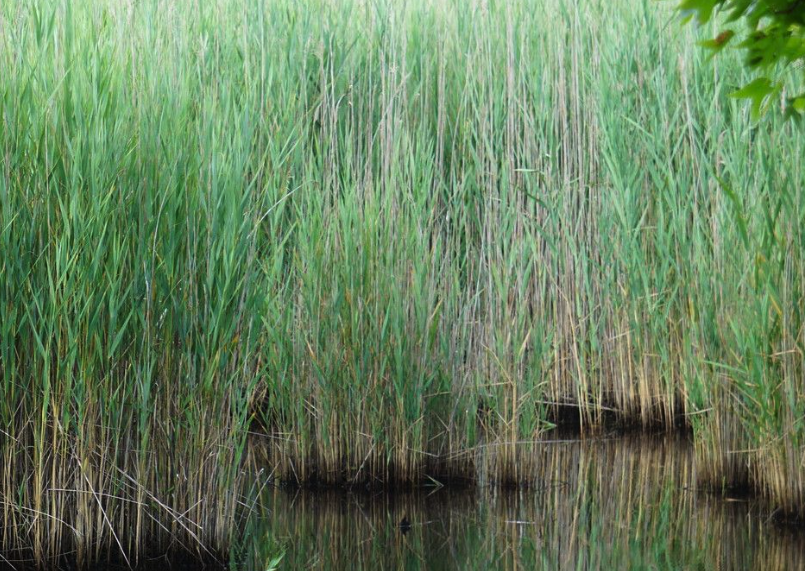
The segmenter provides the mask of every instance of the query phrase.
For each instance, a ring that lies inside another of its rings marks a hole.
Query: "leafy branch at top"
[[[783,72],[794,68],[800,70],[805,62],[805,0],[682,0],[678,8],[688,21],[695,18],[701,24],[711,20],[716,13],[726,13],[727,28],[723,30],[713,39],[703,41],[699,44],[711,51],[713,56],[722,51],[727,45],[738,41],[737,46],[745,51],[745,65],[758,74],[755,79],[732,94],[733,97],[751,99],[753,116],[757,118],[767,110],[774,96],[783,92]],[[786,115],[797,119],[805,114],[805,92],[786,98]],[[743,29],[736,29],[735,23],[744,22]]]

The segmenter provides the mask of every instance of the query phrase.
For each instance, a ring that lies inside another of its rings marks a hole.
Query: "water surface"
[[[293,491],[273,487],[262,496],[268,513],[255,530],[254,539],[271,538],[272,550],[279,545],[285,552],[280,569],[362,570],[569,569],[805,569],[805,544],[802,533],[784,532],[768,521],[768,512],[760,504],[741,498],[724,499],[698,490],[691,448],[682,438],[640,438],[582,440],[553,440],[518,452],[524,488],[504,489],[490,485],[460,490],[434,487],[408,493],[330,492]],[[491,446],[478,461],[480,473],[495,457]]]

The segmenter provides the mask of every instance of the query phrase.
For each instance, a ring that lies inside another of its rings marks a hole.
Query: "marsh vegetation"
[[[150,550],[178,549],[226,560],[258,498],[249,456],[259,456],[275,483],[411,488],[433,479],[473,479],[482,467],[489,483],[524,484],[525,444],[564,422],[592,435],[606,426],[691,431],[700,487],[752,489],[786,517],[805,517],[805,366],[805,209],[802,128],[773,114],[758,124],[747,106],[727,95],[748,80],[737,55],[728,51],[712,62],[691,41],[717,32],[715,21],[698,31],[675,24],[670,7],[646,0],[330,2],[36,0],[0,3],[0,543],[5,554],[46,563],[65,555],[83,565],[114,554],[133,563]],[[495,449],[494,461],[478,466],[481,449]]]

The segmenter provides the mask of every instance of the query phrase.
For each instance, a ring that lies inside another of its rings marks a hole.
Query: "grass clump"
[[[198,554],[225,551],[232,537],[239,496],[239,465],[245,443],[251,399],[259,379],[259,320],[264,304],[259,286],[266,273],[255,239],[260,217],[272,203],[246,164],[256,126],[246,121],[245,101],[254,100],[234,63],[238,47],[234,28],[217,28],[211,7],[189,19],[190,4],[173,8],[117,3],[35,2],[3,5],[0,17],[3,78],[0,86],[2,169],[0,180],[0,350],[2,457],[0,542],[5,553],[19,551],[41,563],[72,550],[79,563],[91,563],[114,551],[132,563],[141,552],[180,545]],[[198,37],[192,48],[181,43]]]

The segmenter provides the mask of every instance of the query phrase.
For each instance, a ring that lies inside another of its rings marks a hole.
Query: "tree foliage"
[[[744,98],[752,100],[752,112],[755,117],[761,115],[776,97],[783,93],[784,81],[787,72],[801,72],[805,63],[805,0],[682,0],[678,7],[688,20],[695,18],[699,23],[706,23],[716,15],[722,13],[726,14],[725,27],[715,38],[699,42],[702,46],[712,51],[714,56],[730,45],[735,45],[745,52],[745,65],[756,73],[755,79],[731,95],[737,98]],[[798,118],[805,113],[805,92],[786,97],[786,114]]]

